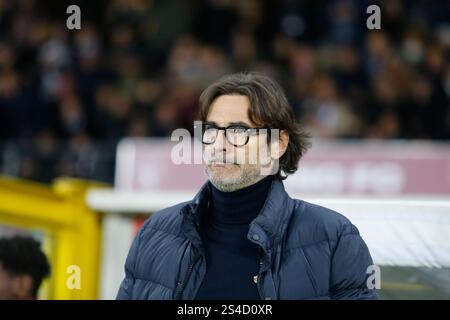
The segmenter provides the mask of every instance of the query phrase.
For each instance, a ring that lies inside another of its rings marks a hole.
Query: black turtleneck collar
[[[231,192],[225,192],[218,190],[210,181],[211,196],[210,217],[213,222],[225,225],[247,225],[254,219],[255,219],[261,210],[267,197],[273,179],[272,175],[266,177],[254,184],[239,190]]]

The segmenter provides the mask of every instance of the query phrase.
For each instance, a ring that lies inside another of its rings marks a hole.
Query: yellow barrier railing
[[[43,231],[51,237],[50,254],[49,254],[52,270],[48,292],[44,298],[51,299],[97,299],[99,282],[101,230],[101,216],[86,206],[85,195],[89,188],[94,187],[105,186],[100,184],[82,180],[69,178],[58,178],[51,186],[7,177],[0,177],[0,224],[10,225],[14,227]],[[70,285],[73,276],[79,277],[79,286]]]

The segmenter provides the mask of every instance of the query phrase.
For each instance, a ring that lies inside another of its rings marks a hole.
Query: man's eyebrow
[[[237,121],[239,122],[230,122],[229,125],[235,125],[248,127],[252,127],[251,125],[241,121]]]

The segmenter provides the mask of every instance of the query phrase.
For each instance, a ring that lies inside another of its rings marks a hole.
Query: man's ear
[[[284,130],[280,130],[279,133],[279,138],[274,140],[272,143],[271,148],[271,158],[275,160],[275,159],[279,159],[283,156],[287,149],[289,142],[289,134]]]
[[[13,286],[14,294],[17,298],[18,299],[28,299],[32,298],[33,295],[32,290],[33,284],[33,280],[31,276],[29,275],[20,275],[15,277],[13,281]]]

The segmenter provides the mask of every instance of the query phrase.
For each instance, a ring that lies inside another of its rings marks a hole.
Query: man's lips
[[[214,162],[210,163],[210,165],[218,167],[224,167],[232,165],[236,165],[235,163],[231,163],[217,162]]]

